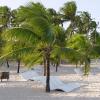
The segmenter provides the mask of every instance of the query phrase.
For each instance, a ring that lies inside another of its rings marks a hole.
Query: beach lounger
[[[60,90],[66,92],[70,92],[82,86],[80,83],[74,83],[76,82],[68,83],[66,84],[61,81],[57,76],[50,76],[50,90]],[[45,87],[46,85],[46,77],[44,76],[37,76],[39,77],[34,77],[32,78],[33,80],[41,82]]]
[[[38,76],[39,76],[35,71],[31,70],[27,71],[24,72],[19,74],[26,80],[31,80],[33,77]]]
[[[74,83],[76,82],[68,83],[66,84],[61,81],[58,77],[59,76],[50,76],[50,90],[61,90],[65,92],[70,92],[82,86],[80,83]],[[24,79],[28,80],[32,80],[37,81],[41,83],[45,86],[46,86],[46,76],[39,76],[35,71],[31,70],[23,73],[21,73],[21,74]]]

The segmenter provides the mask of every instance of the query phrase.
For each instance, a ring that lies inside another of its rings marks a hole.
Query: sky
[[[21,5],[24,5],[31,1],[37,2],[41,2],[46,8],[53,8],[57,11],[59,11],[59,10],[63,5],[65,3],[68,1],[72,1],[72,0],[0,0],[0,6],[2,6],[6,5],[12,9],[16,9],[17,8]],[[77,7],[77,11],[88,11],[91,15],[93,19],[100,23],[100,12],[99,14],[100,6],[100,0],[73,0],[74,1],[76,1]]]

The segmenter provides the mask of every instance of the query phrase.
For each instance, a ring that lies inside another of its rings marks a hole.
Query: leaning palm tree
[[[18,48],[12,52],[9,52],[9,54],[14,53],[21,52],[25,52],[22,54],[25,54],[30,51],[32,53],[36,52],[41,53],[46,59],[47,65],[47,69],[46,78],[47,76],[46,83],[47,83],[46,86],[46,92],[50,92],[50,83],[49,85],[50,77],[50,58],[51,52],[53,48],[53,46],[55,42],[55,40],[53,30],[53,26],[51,22],[51,18],[49,16],[48,12],[46,10],[41,4],[37,3],[36,4],[34,3],[29,3],[28,5],[21,7],[18,9],[18,20],[20,20],[20,27],[15,27],[7,30],[4,35],[5,35],[5,39],[9,40],[10,41],[15,41],[13,40],[19,41],[20,39],[20,42],[26,44],[22,47]]]

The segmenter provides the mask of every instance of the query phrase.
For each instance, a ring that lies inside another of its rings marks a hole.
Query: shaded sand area
[[[31,81],[26,81],[20,76],[21,75],[16,73],[17,64],[13,63],[15,64],[10,64],[10,69],[7,69],[7,67],[5,67],[5,69],[1,67],[1,71],[5,70],[9,70],[10,72],[10,78],[8,82],[5,81],[7,80],[3,80],[2,84],[0,81],[0,100],[100,100],[100,68],[100,64],[92,64],[91,67],[92,65],[91,73],[94,73],[92,74],[91,74],[87,77],[83,77],[80,75],[75,73],[74,68],[76,67],[73,65],[62,65],[58,68],[58,72],[55,72],[55,68],[53,67],[51,67],[51,75],[57,76],[65,83],[74,82],[78,82],[85,85],[84,87],[81,87],[69,93],[64,92],[60,91],[52,91],[49,93],[45,93],[45,89],[43,85],[39,82]],[[43,71],[42,66],[40,70],[38,70],[38,72],[41,76],[43,73]],[[21,66],[21,71],[25,71],[27,69],[22,67]],[[2,66],[7,66],[5,65],[7,64],[3,65]]]

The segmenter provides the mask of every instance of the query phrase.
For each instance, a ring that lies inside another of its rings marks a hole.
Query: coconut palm
[[[21,27],[9,29],[6,33],[5,31],[5,37],[8,38],[9,41],[12,41],[16,39],[16,41],[19,40],[21,40],[19,41],[25,44],[25,47],[19,48],[12,52],[15,52],[13,53],[20,52],[27,52],[28,49],[28,53],[31,49],[31,54],[33,49],[33,52],[38,52],[40,54],[41,52],[43,56],[45,56],[47,64],[47,71],[46,76],[47,74],[46,84],[47,82],[46,87],[46,92],[50,92],[50,86],[49,82],[50,78],[50,55],[52,48],[53,50],[52,46],[54,45],[54,41],[55,41],[52,28],[53,28],[52,25],[51,20],[49,16],[49,15],[46,10],[41,4],[37,3],[36,4],[34,3],[29,3],[29,4],[23,7],[20,7],[18,11],[18,16],[22,25],[19,26]]]
[[[0,49],[1,49],[2,49],[3,45],[4,47],[5,41],[4,42],[1,36],[2,32],[2,31],[9,27],[10,25],[11,12],[10,8],[9,8],[6,6],[1,6],[0,9],[0,45],[1,45]],[[6,58],[7,66],[9,68],[8,58],[7,60]],[[3,51],[1,50],[0,51]]]
[[[69,20],[69,21],[74,19],[74,17],[76,14],[77,7],[75,2],[74,1],[70,1],[70,2],[65,3],[63,7],[61,8],[61,12],[64,16],[63,15],[64,19]]]
[[[69,39],[69,44],[70,48],[76,49],[75,50],[78,52],[79,56],[79,60],[78,58],[79,62],[79,63],[84,64],[83,68],[85,76],[86,75],[90,74],[89,73],[90,67],[90,61],[91,57],[93,54],[92,55],[93,51],[93,48],[90,41],[86,36],[77,34],[75,35],[73,35],[71,39],[70,41]]]
[[[0,20],[1,28],[1,32],[10,27],[14,26],[18,26],[18,24],[16,20],[15,22],[16,18],[16,15],[15,17],[16,11],[16,10],[11,11],[10,8],[7,7],[7,6],[4,6],[0,7],[0,16],[1,14]],[[4,60],[7,62],[7,66],[9,69],[9,58],[7,57],[8,58]],[[17,72],[19,72],[19,71],[20,63],[19,65],[20,62],[17,58],[18,63],[18,67]],[[3,46],[4,44],[5,41],[4,41],[1,39],[0,39]],[[10,57],[10,58],[15,59],[15,56],[14,58]]]
[[[67,37],[69,37],[73,34],[74,30],[73,28],[74,26],[75,21],[74,21],[76,18],[77,5],[76,4],[74,1],[70,1],[70,2],[65,3],[63,7],[60,9],[60,13],[62,14],[62,18],[63,22],[69,21],[70,23],[70,24],[66,30]]]

